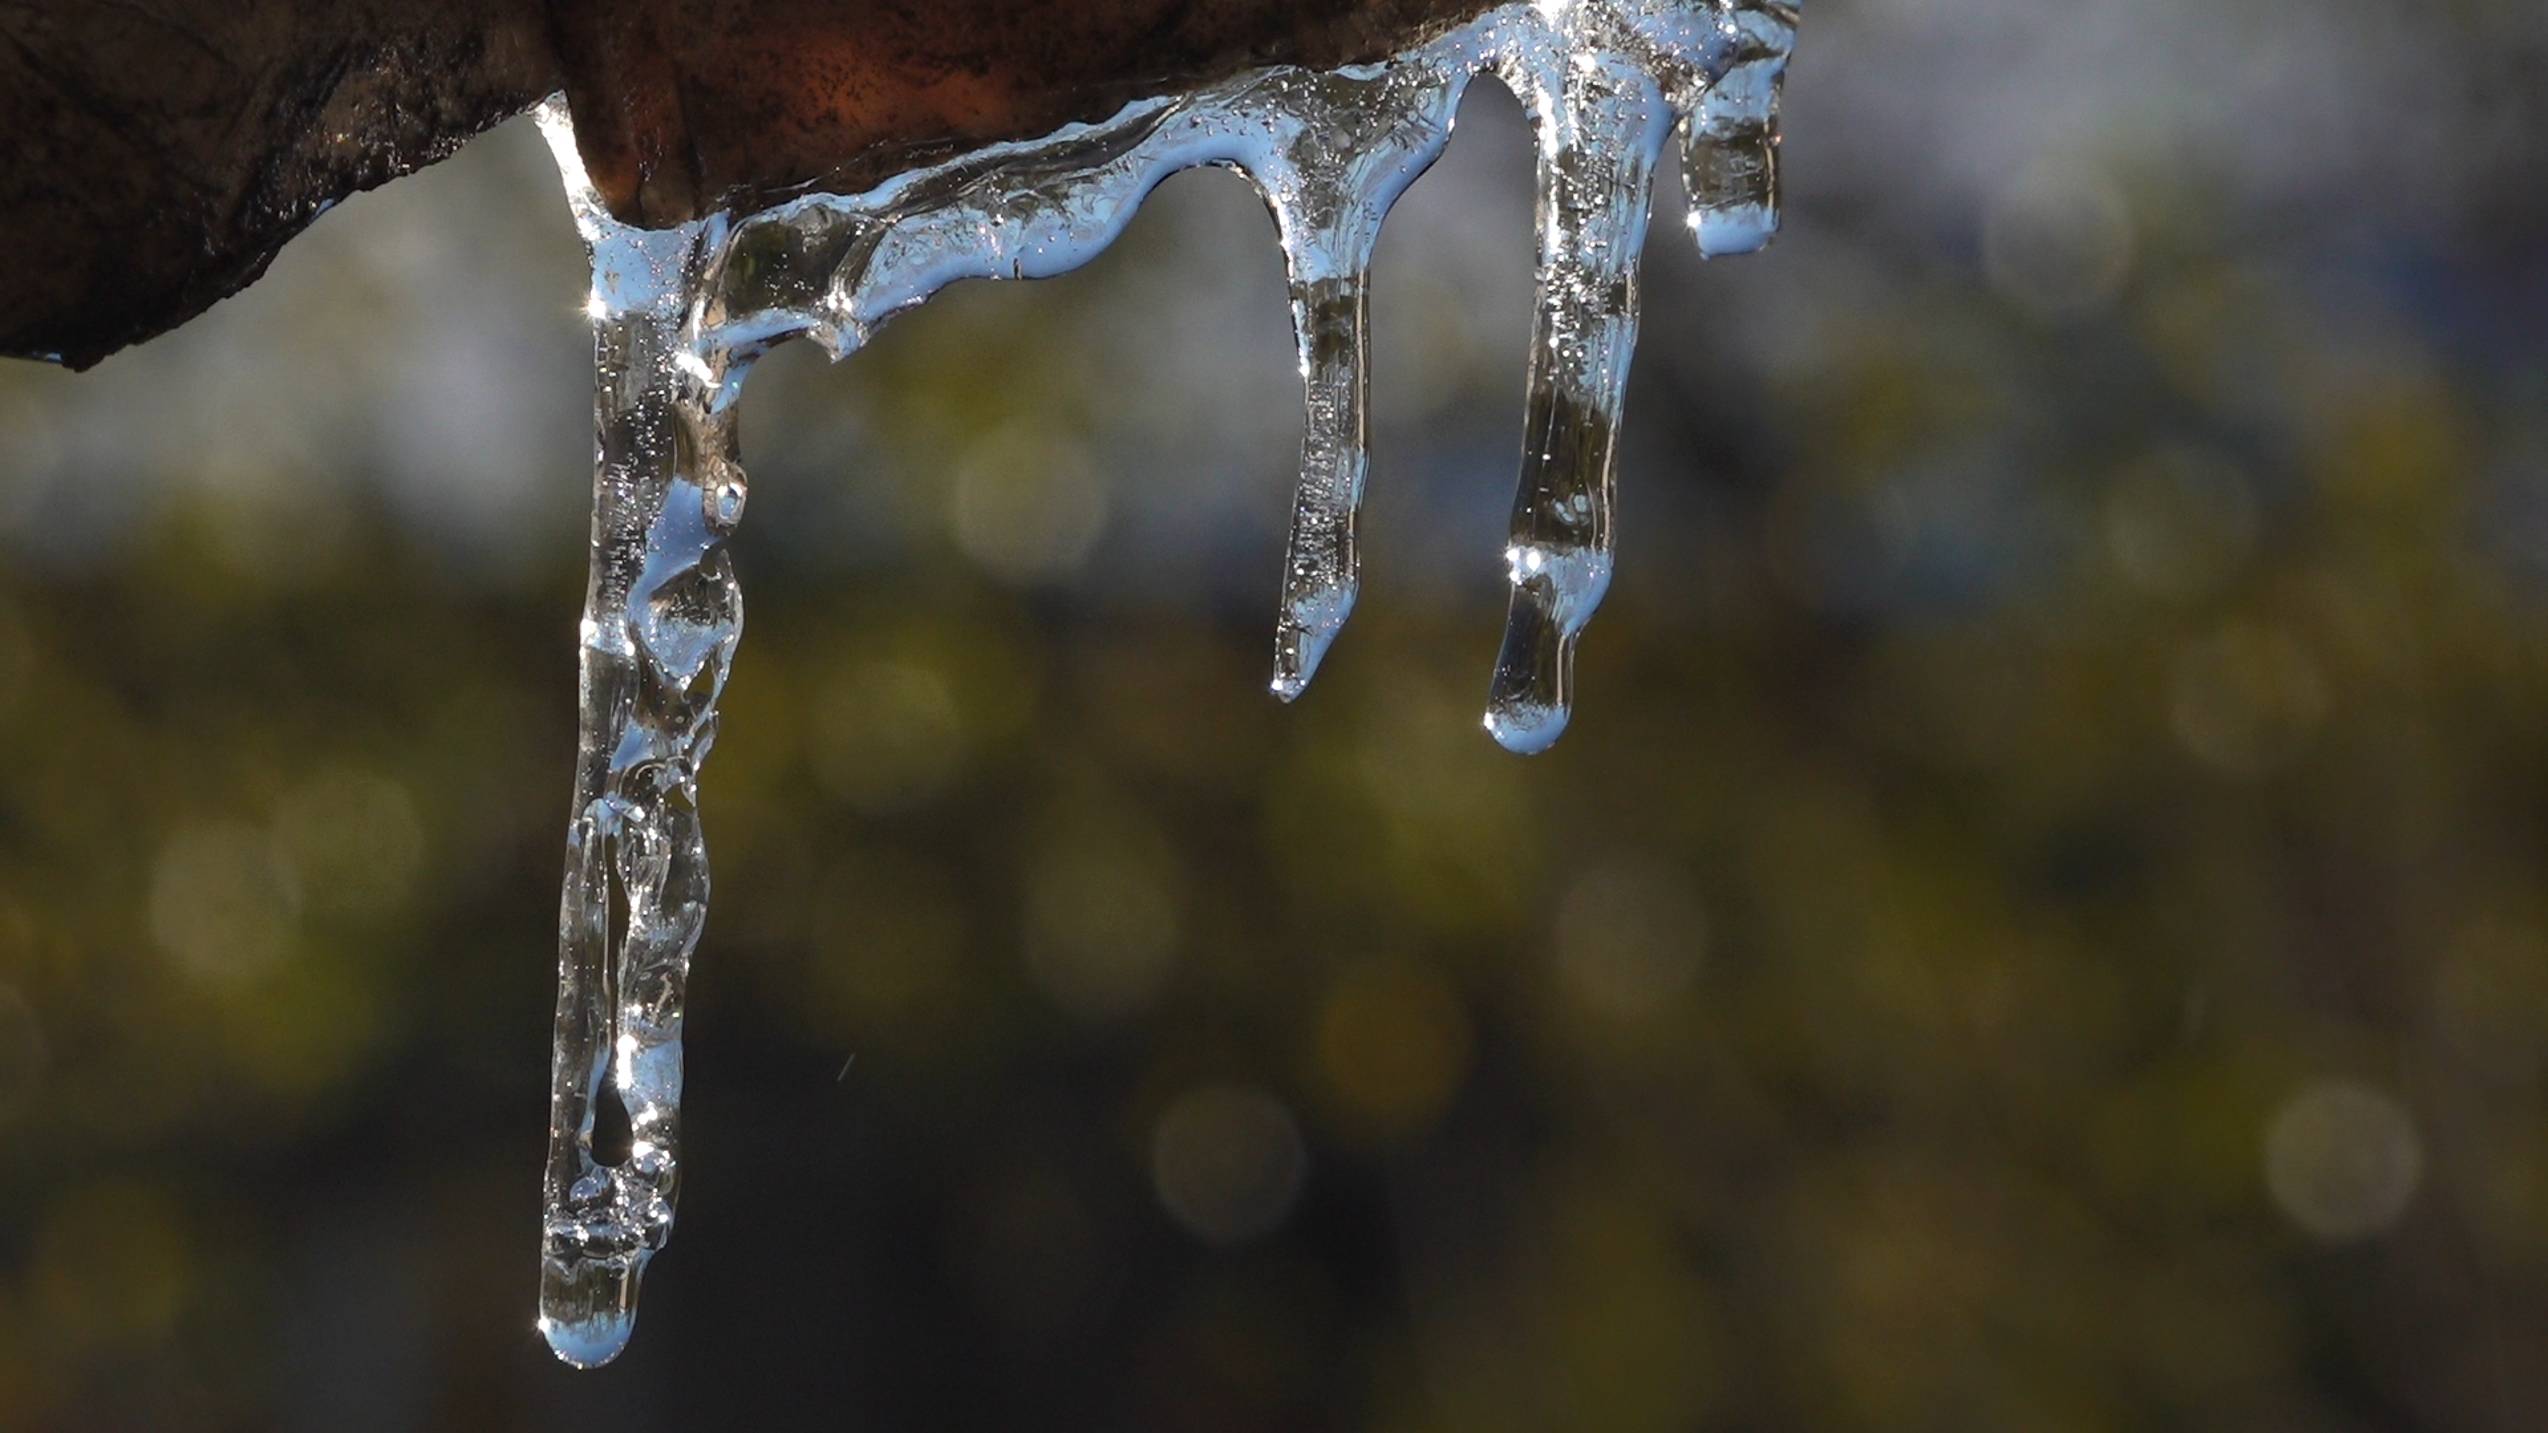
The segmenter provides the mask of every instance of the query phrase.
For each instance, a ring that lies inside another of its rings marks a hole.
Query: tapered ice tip
[[[622,1353],[633,1333],[633,1313],[597,1317],[580,1323],[562,1323],[543,1316],[537,1323],[556,1358],[578,1369],[591,1369],[608,1363]]]
[[[540,1314],[536,1324],[554,1354],[563,1362],[582,1370],[607,1364],[624,1350],[632,1336],[641,1264],[627,1258],[563,1259],[543,1259]]]
[[[1355,584],[1349,580],[1332,580],[1290,597],[1276,632],[1275,670],[1268,687],[1272,694],[1288,703],[1304,694],[1354,607]]]
[[[1269,683],[1269,692],[1286,703],[1293,702],[1306,692],[1334,636],[1332,631],[1323,632],[1287,624],[1278,632],[1275,671]]]
[[[1752,254],[1766,247],[1781,228],[1781,187],[1776,126],[1766,94],[1736,103],[1761,112],[1743,119],[1714,123],[1702,115],[1683,130],[1682,164],[1689,209],[1687,221],[1703,257],[1714,258]]]
[[[1690,213],[1688,223],[1703,258],[1735,257],[1756,253],[1766,248],[1777,235],[1781,226],[1779,211],[1771,205],[1743,204]]]
[[[1492,703],[1483,718],[1484,728],[1500,746],[1517,755],[1535,755],[1545,752],[1563,735],[1572,714],[1565,705],[1518,701]]]
[[[1483,727],[1507,751],[1526,756],[1544,752],[1564,733],[1570,719],[1573,682],[1573,643],[1556,612],[1574,588],[1559,583],[1546,564],[1531,564],[1531,578],[1518,580],[1524,566],[1515,558],[1516,576],[1504,639],[1491,677]]]

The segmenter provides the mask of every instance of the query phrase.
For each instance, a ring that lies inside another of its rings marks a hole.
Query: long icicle
[[[741,597],[722,544],[740,517],[744,492],[730,413],[714,402],[725,374],[694,357],[684,341],[691,289],[703,257],[723,233],[716,220],[659,233],[619,228],[594,203],[561,115],[543,113],[593,258],[597,449],[590,582],[581,634],[579,750],[560,915],[560,971],[543,1228],[539,1326],[559,1358],[586,1368],[612,1359],[629,1339],[642,1269],[669,1234],[677,1191],[682,1018],[690,958],[705,922],[709,880],[694,783],[715,738],[716,710],[741,629]],[[616,1149],[617,1129],[596,1130],[604,1113],[624,1114],[626,1148]]]
[[[1275,218],[1285,262],[1305,405],[1300,471],[1287,543],[1271,692],[1288,702],[1302,695],[1355,604],[1359,587],[1359,515],[1368,467],[1369,269],[1389,210],[1444,149],[1463,79],[1411,66],[1401,72],[1317,75],[1299,72],[1271,92],[1269,122],[1291,132],[1280,158],[1264,160],[1249,173]]]
[[[1672,116],[1655,79],[1618,56],[1590,49],[1511,78],[1531,110],[1539,141],[1538,246],[1535,319],[1529,368],[1524,448],[1506,562],[1513,595],[1483,722],[1497,742],[1518,754],[1541,753],[1561,735],[1571,715],[1576,641],[1609,586],[1613,561],[1616,446],[1627,374],[1637,335],[1639,262],[1650,208],[1652,172]]]
[[[1354,605],[1359,587],[1358,516],[1367,471],[1368,313],[1368,254],[1323,242],[1295,248],[1289,244],[1291,302],[1306,402],[1300,474],[1285,557],[1282,604],[1277,626],[1273,693],[1287,702],[1301,696]]]

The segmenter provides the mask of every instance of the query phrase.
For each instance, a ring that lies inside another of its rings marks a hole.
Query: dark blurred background
[[[90,375],[0,366],[0,1416],[7,1429],[2031,1429],[2534,1429],[2548,1422],[2548,50],[2537,2],[1812,0],[1789,98],[1790,231],[1766,257],[1702,266],[1662,197],[1627,435],[1619,580],[1584,646],[1581,714],[1553,755],[1512,759],[1479,731],[1517,441],[1531,246],[1527,145],[1511,98],[1481,83],[1452,154],[1398,214],[1380,256],[1375,446],[1363,608],[1298,708],[1263,695],[1298,402],[1271,227],[1233,178],[1173,180],[1108,258],[1062,281],[963,287],[835,370],[802,346],[765,364],[745,405],[756,494],[738,546],[750,623],[704,797],[718,892],[692,989],[685,1197],[627,1356],[592,1375],[556,1365],[530,1326],[589,456],[581,259],[544,152],[526,123],[328,217],[244,297]]]

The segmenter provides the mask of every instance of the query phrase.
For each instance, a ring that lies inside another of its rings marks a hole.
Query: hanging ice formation
[[[1284,567],[1272,690],[1286,701],[1302,693],[1354,604],[1358,581],[1356,525],[1366,468],[1367,272],[1384,216],[1444,148],[1468,79],[1491,71],[1522,101],[1538,138],[1537,287],[1520,480],[1505,557],[1511,588],[1507,629],[1490,683],[1485,728],[1511,751],[1540,752],[1560,735],[1571,712],[1574,644],[1611,580],[1616,435],[1637,322],[1638,268],[1655,168],[1677,128],[1695,239],[1708,256],[1756,250],[1778,227],[1775,106],[1797,15],[1792,0],[1538,0],[1499,6],[1390,60],[1330,71],[1273,67],[901,175],[859,196],[812,195],[757,212],[652,232],[614,223],[586,181],[562,100],[540,114],[593,262],[597,456],[588,605],[582,628],[580,747],[567,847],[539,1323],[556,1354],[579,1367],[607,1362],[629,1338],[642,1268],[667,1238],[678,1187],[683,995],[709,892],[695,786],[741,627],[741,597],[723,546],[746,502],[732,413],[754,358],[800,334],[845,357],[888,319],[963,277],[1050,277],[1085,263],[1117,237],[1149,190],[1177,170],[1217,163],[1245,173],[1272,209],[1286,262],[1307,407],[1301,470]],[[596,1153],[596,1116],[625,1113],[626,1149]]]

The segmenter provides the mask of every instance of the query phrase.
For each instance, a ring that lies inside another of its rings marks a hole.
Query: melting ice
[[[1797,16],[1792,0],[1539,0],[1496,7],[1387,61],[1327,71],[1272,67],[901,175],[858,196],[822,195],[655,232],[614,223],[586,180],[562,100],[540,115],[593,261],[597,451],[590,582],[582,636],[580,746],[567,844],[539,1324],[558,1356],[581,1367],[607,1362],[629,1339],[642,1269],[668,1236],[678,1187],[683,995],[709,892],[695,787],[742,624],[741,595],[723,547],[746,503],[732,414],[754,358],[800,334],[845,357],[887,320],[963,277],[1049,277],[1087,262],[1117,237],[1148,192],[1175,171],[1212,163],[1243,172],[1270,206],[1286,261],[1307,422],[1282,579],[1271,690],[1287,701],[1302,694],[1357,600],[1357,521],[1366,473],[1367,270],[1389,209],[1443,150],[1468,80],[1492,72],[1521,100],[1537,138],[1537,278],[1520,478],[1504,560],[1511,588],[1505,636],[1488,686],[1485,729],[1513,752],[1546,750],[1570,719],[1575,644],[1611,581],[1617,432],[1638,317],[1638,271],[1655,169],[1677,132],[1695,241],[1710,256],[1756,250],[1777,228],[1776,103]],[[625,1117],[625,1148],[596,1149],[597,1116]]]

